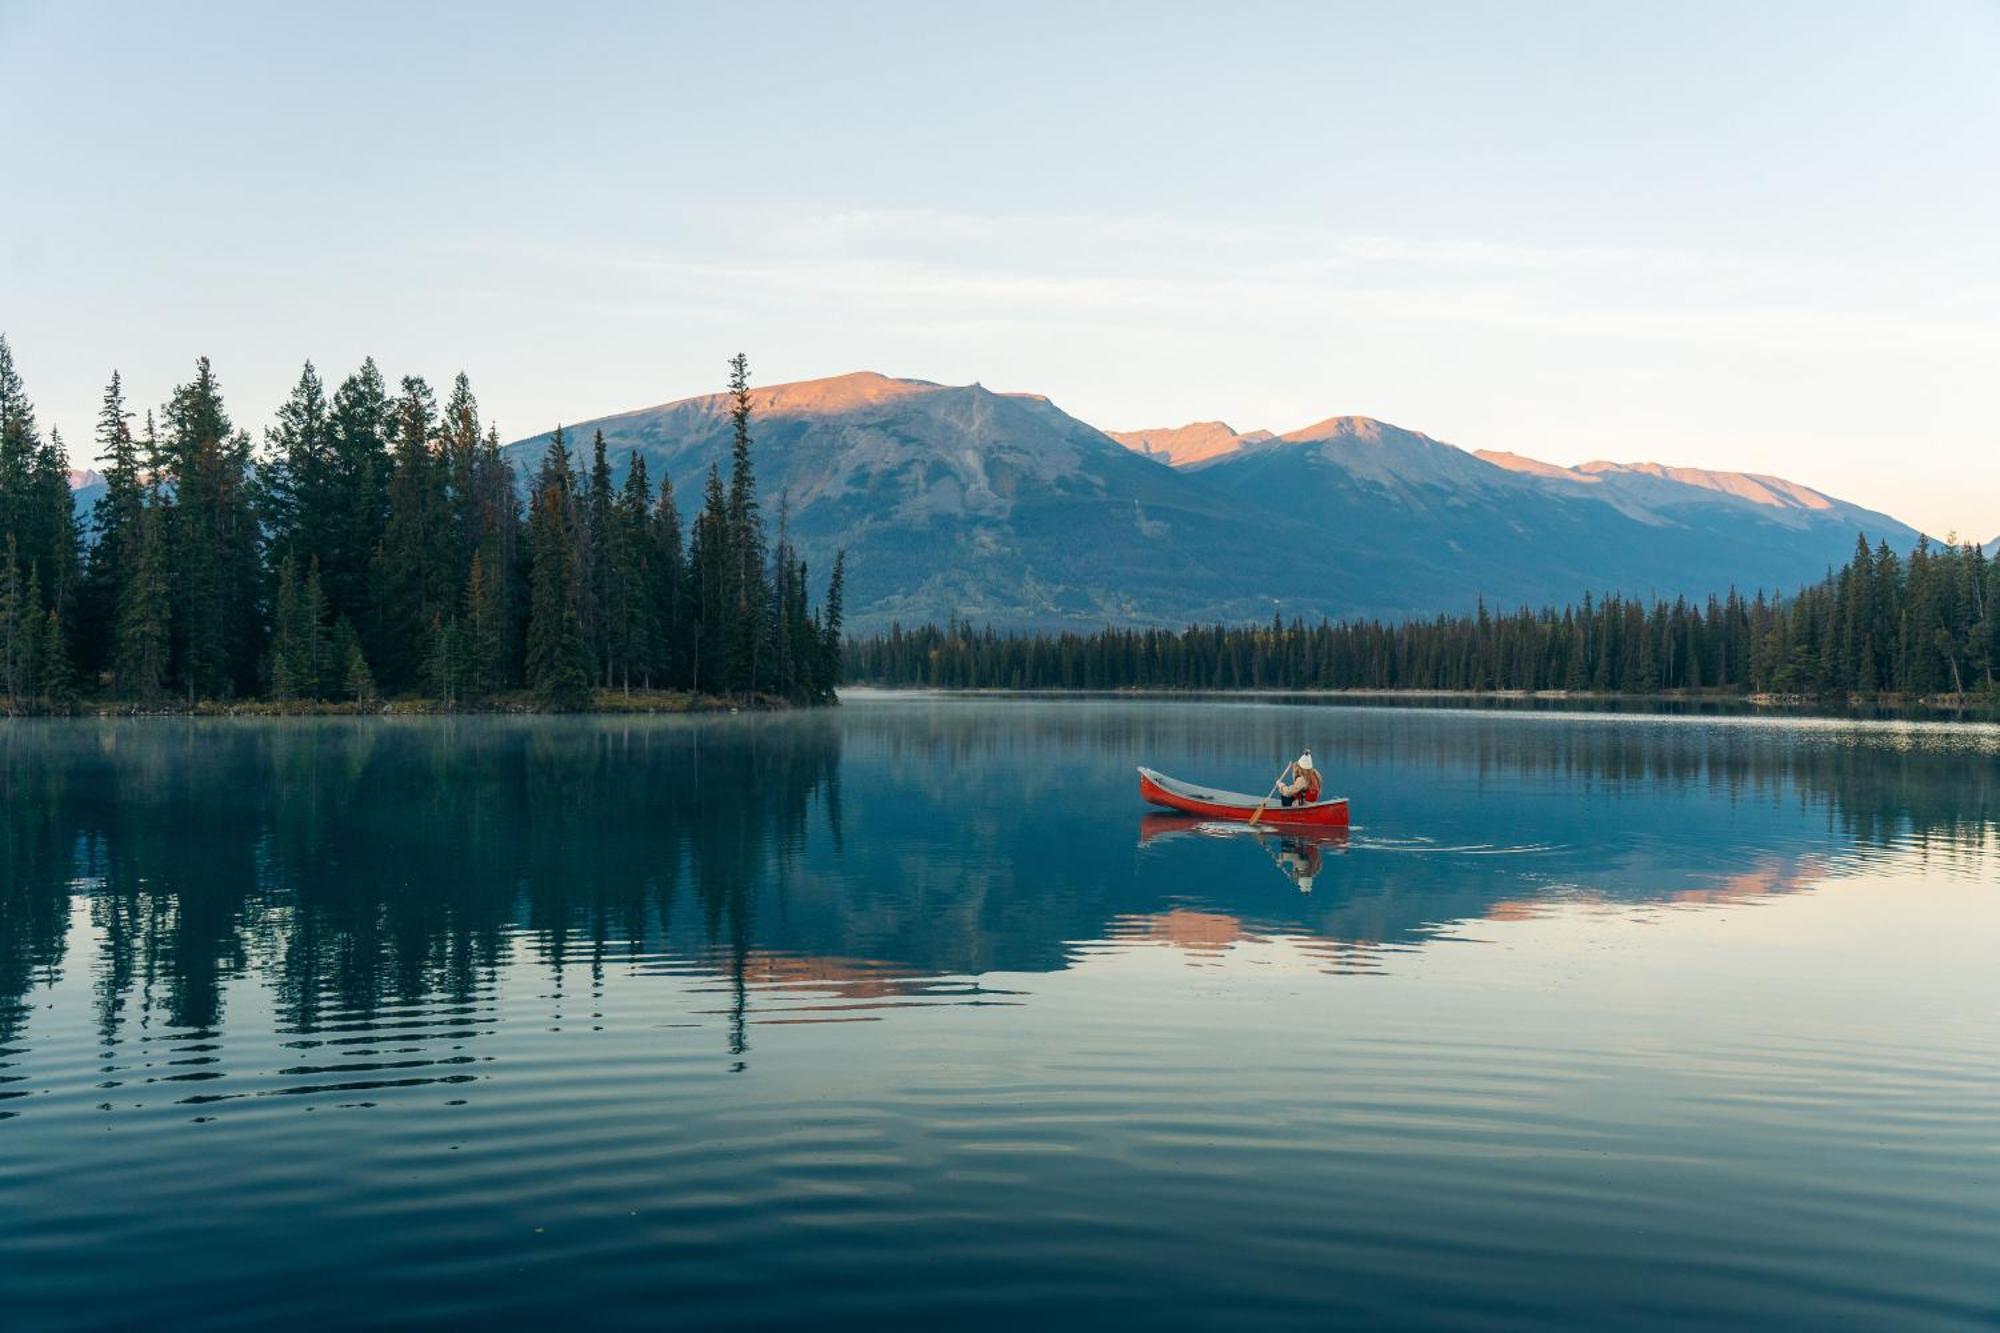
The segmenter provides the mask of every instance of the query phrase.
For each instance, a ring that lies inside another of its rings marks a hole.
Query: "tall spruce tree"
[[[324,386],[312,362],[307,361],[289,397],[279,408],[277,422],[266,430],[266,458],[259,474],[261,507],[275,558],[281,562],[286,556],[325,561],[337,558],[343,535],[339,528],[333,452],[333,433]]]
[[[615,500],[604,432],[597,430],[592,440],[592,458],[583,510],[583,559],[588,581],[588,590],[584,602],[585,629],[598,665],[597,682],[609,686],[613,666],[611,613],[614,545],[613,524]]]
[[[726,628],[735,606],[733,572],[736,568],[728,504],[718,465],[710,463],[703,507],[695,521],[689,551],[691,605],[694,618],[689,679],[691,690],[719,693],[736,689],[728,658],[731,637]]]
[[[484,703],[503,687],[507,679],[506,594],[504,580],[488,575],[484,548],[473,552],[461,614],[465,627],[463,696],[470,703]]]
[[[205,356],[197,361],[195,379],[177,389],[166,410],[167,434],[162,446],[162,468],[174,491],[168,544],[176,594],[174,623],[181,684],[189,700],[254,690],[261,650],[263,600],[260,526],[251,505],[249,438],[231,427],[214,372]]]
[[[768,639],[771,649],[766,687],[788,700],[801,698],[808,691],[798,652],[809,636],[803,565],[789,539],[789,497],[781,494],[776,542],[772,555],[770,577],[772,599]]]
[[[605,575],[609,593],[605,605],[609,675],[608,683],[630,691],[635,675],[642,686],[650,687],[657,634],[655,619],[653,529],[651,519],[651,487],[644,457],[635,452],[629,459],[626,479],[607,518],[611,536]]]
[[[382,541],[374,559],[371,661],[380,685],[391,694],[417,684],[435,633],[433,622],[454,609],[463,583],[457,571],[445,466],[434,447],[436,403],[428,384],[419,377],[406,377],[394,406],[395,441],[388,492],[388,511]]]
[[[316,561],[309,561],[301,572],[298,555],[287,554],[280,565],[273,617],[271,687],[272,697],[281,701],[318,699],[336,690],[326,617],[328,612]]]
[[[40,434],[32,405],[5,337],[0,335],[0,536],[13,535],[22,569],[37,574],[39,590],[34,615],[38,629],[42,610],[66,607],[75,590],[79,561],[79,542],[69,484],[68,461],[59,433],[52,430],[45,441]]]
[[[169,684],[171,645],[171,598],[168,545],[165,524],[166,512],[156,495],[144,506],[130,574],[119,589],[116,638],[113,656],[113,686],[117,695],[148,703],[157,702]]]
[[[138,444],[131,431],[132,412],[126,409],[121,376],[114,370],[102,401],[95,441],[104,466],[105,490],[92,509],[91,521],[94,533],[82,587],[78,616],[79,660],[85,675],[92,681],[109,666],[116,639],[118,603],[136,557],[144,508],[144,492]]]
[[[483,441],[477,401],[468,376],[462,371],[456,375],[438,424],[438,439],[446,491],[449,495],[451,563],[448,573],[451,587],[462,588],[470,569],[471,561],[484,536],[485,525],[479,475],[483,460]]]
[[[20,565],[18,539],[12,531],[4,534],[4,555],[0,557],[0,695],[4,695],[6,711],[11,714],[24,710],[31,694],[33,661],[38,642],[36,634],[38,616]]]
[[[480,537],[477,550],[483,566],[484,595],[492,602],[489,610],[500,651],[493,688],[504,688],[517,678],[516,668],[521,658],[521,631],[527,599],[525,563],[522,554],[520,503],[513,466],[501,451],[496,429],[488,427],[473,474]]]
[[[387,486],[390,469],[389,448],[393,417],[387,384],[373,359],[369,358],[335,391],[329,413],[328,479],[324,525],[329,546],[319,553],[327,596],[334,613],[354,625],[369,622],[373,561],[387,523]]]
[[[580,538],[582,522],[574,489],[575,478],[562,431],[558,427],[549,444],[530,504],[529,545],[531,567],[526,672],[527,685],[546,708],[573,709],[587,705],[596,672],[581,610],[588,590]]]
[[[283,558],[278,575],[273,614],[272,663],[270,678],[270,696],[281,703],[298,699],[308,692],[307,650],[300,634],[299,587],[296,555],[288,553]]]
[[[748,693],[764,687],[765,648],[769,633],[770,590],[765,580],[765,540],[751,457],[751,402],[747,357],[740,352],[730,360],[729,396],[732,427],[731,473],[726,505],[726,558],[723,614],[725,618],[723,672],[718,684],[723,690]]]
[[[663,474],[652,516],[650,544],[655,562],[650,583],[654,637],[652,660],[656,681],[666,688],[692,689],[691,671],[693,631],[687,554],[683,543],[681,521],[670,475]]]
[[[77,702],[77,683],[70,655],[69,637],[64,629],[61,613],[51,606],[43,615],[44,633],[37,663],[38,674],[37,691],[41,706],[49,712],[68,712]]]
[[[837,549],[829,580],[821,623],[821,637],[818,661],[818,683],[820,696],[824,699],[830,698],[843,677],[845,552]]]

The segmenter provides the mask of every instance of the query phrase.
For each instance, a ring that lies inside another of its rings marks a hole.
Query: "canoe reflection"
[[[1150,812],[1140,818],[1139,845],[1146,846],[1170,839],[1207,837],[1235,839],[1256,844],[1301,893],[1311,893],[1317,876],[1323,872],[1325,856],[1330,852],[1345,853],[1349,844],[1349,831],[1344,828],[1317,830],[1269,830],[1241,823],[1206,820],[1198,816]]]

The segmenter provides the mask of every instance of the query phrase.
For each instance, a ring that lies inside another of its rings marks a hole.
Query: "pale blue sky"
[[[1212,417],[1280,431],[1336,413],[1369,413],[1474,448],[1513,449],[1565,463],[1605,456],[1776,472],[1943,531],[1992,537],[2000,523],[2000,4],[1058,5],[102,5],[0,0],[0,319],[43,414],[81,446],[114,365],[142,403],[159,402],[200,352],[213,357],[239,422],[260,429],[308,355],[333,379],[373,352],[390,375],[467,372],[508,435],[713,389],[740,347],[765,383],[857,369],[1042,392],[1091,423],[1119,429]]]

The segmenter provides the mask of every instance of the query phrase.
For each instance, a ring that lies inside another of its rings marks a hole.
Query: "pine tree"
[[[609,594],[606,601],[608,659],[610,668],[608,683],[620,686],[629,694],[634,674],[649,687],[657,633],[653,591],[655,556],[650,510],[652,497],[645,459],[636,453],[629,459],[627,477],[607,520],[611,535],[606,573]]]
[[[34,645],[35,609],[32,604],[20,568],[17,536],[11,530],[4,535],[4,562],[0,562],[0,693],[4,693],[7,711],[12,714],[23,707],[30,691]]]
[[[302,560],[336,558],[342,536],[338,528],[338,502],[334,494],[333,432],[324,386],[313,364],[307,361],[290,396],[279,410],[277,423],[266,431],[267,460],[260,472],[259,504],[278,559],[291,554]]]
[[[821,698],[831,698],[835,689],[842,679],[845,554],[843,549],[836,552],[829,581],[821,624],[821,636],[818,677],[818,687]]]
[[[327,692],[330,667],[325,620],[327,607],[320,583],[317,561],[312,562],[301,577],[297,556],[288,554],[280,564],[273,621],[271,685],[272,697],[280,701],[320,698]]]
[[[308,697],[323,698],[335,692],[330,686],[329,678],[335,666],[330,650],[327,620],[330,607],[324,594],[318,559],[309,562],[297,602],[298,627],[297,633],[302,651],[299,662],[301,689]]]
[[[304,691],[307,674],[307,652],[299,636],[300,623],[296,555],[286,554],[278,576],[272,640],[271,697],[281,703],[299,698]]]
[[[178,388],[167,409],[168,432],[163,448],[164,469],[175,490],[167,534],[176,595],[174,620],[182,684],[190,701],[201,695],[219,696],[254,685],[261,649],[263,586],[259,523],[250,503],[248,436],[232,429],[209,361],[201,357],[194,380]]]
[[[448,570],[453,588],[462,588],[474,555],[485,536],[486,524],[479,473],[483,462],[483,442],[477,402],[468,377],[462,370],[455,378],[438,426],[442,468],[449,498],[452,564]]]
[[[14,362],[12,351],[5,337],[0,334],[0,538],[12,536],[18,549],[33,550],[33,524],[30,518],[35,462],[40,446],[32,404]]]
[[[46,642],[46,633],[37,609],[44,604],[39,569],[31,566],[27,574],[24,592],[20,602],[20,614],[15,641],[17,645],[18,694],[26,701],[38,698],[40,691],[43,649]]]
[[[614,495],[604,435],[600,429],[593,436],[593,456],[583,513],[584,566],[589,584],[584,604],[585,627],[597,664],[597,681],[609,686],[612,671],[611,624]]]
[[[107,666],[115,645],[118,601],[134,562],[143,518],[144,492],[138,449],[130,428],[131,414],[125,407],[121,376],[115,370],[103,398],[96,438],[99,455],[105,462],[105,490],[91,511],[94,536],[83,581],[78,616],[79,656],[87,676],[93,680]]]
[[[781,494],[776,545],[772,555],[770,583],[773,595],[769,640],[772,648],[768,687],[783,698],[792,699],[798,697],[799,681],[795,651],[798,631],[804,615],[804,595],[797,558],[789,541],[789,497]]]
[[[762,687],[770,595],[765,579],[765,542],[751,459],[751,404],[747,358],[741,352],[731,359],[729,387],[733,441],[731,473],[726,506],[725,544],[726,552],[723,613],[725,621],[723,674],[717,684],[724,690],[750,693]]]
[[[712,463],[709,471],[703,508],[696,519],[689,552],[691,605],[693,616],[690,675],[690,686],[694,691],[725,692],[734,687],[725,653],[730,640],[724,629],[734,605],[733,590],[729,575],[733,567],[728,506],[718,467]]]
[[[44,612],[44,633],[39,656],[37,689],[43,709],[53,712],[69,712],[77,701],[76,680],[70,659],[69,646],[59,611],[52,608]]]
[[[114,687],[121,695],[149,703],[157,701],[167,685],[170,662],[170,627],[171,599],[163,508],[156,500],[144,508],[131,574],[121,589],[117,612],[117,633],[114,655]]]
[[[504,583],[488,578],[483,551],[474,551],[461,614],[467,628],[464,652],[466,702],[483,703],[502,687],[506,678],[505,593]]]
[[[428,633],[427,649],[423,665],[423,679],[427,693],[448,710],[462,699],[462,687],[465,669],[461,654],[461,636],[456,619],[437,614],[433,616]]]
[[[332,658],[338,673],[340,692],[361,708],[371,705],[377,700],[377,687],[360,639],[351,622],[343,618],[335,624],[332,642]]]
[[[693,629],[689,585],[689,565],[682,538],[681,521],[670,476],[663,474],[651,521],[650,544],[655,561],[651,581],[652,620],[654,628],[653,666],[658,683],[667,688],[692,688],[691,674]]]
[[[594,664],[581,610],[586,588],[578,530],[582,526],[574,493],[574,477],[561,429],[552,437],[531,503],[530,530],[531,591],[526,668],[527,684],[546,708],[573,709],[588,704],[594,675]]]
[[[5,338],[0,336],[0,536],[14,535],[22,568],[39,570],[42,592],[34,613],[38,629],[40,612],[50,607],[65,608],[73,594],[79,560],[79,542],[68,482],[68,460],[58,431],[43,440],[37,427],[34,413]]]
[[[417,683],[432,634],[432,622],[454,607],[463,581],[457,576],[445,471],[432,445],[437,411],[430,387],[419,377],[406,377],[395,405],[396,439],[388,491],[388,514],[381,547],[375,556],[375,600],[371,655],[378,680],[392,692]]]
[[[335,391],[328,417],[328,474],[324,514],[313,525],[325,533],[326,548],[318,551],[326,593],[334,614],[358,625],[369,620],[371,565],[387,523],[387,489],[392,411],[387,385],[371,357]]]

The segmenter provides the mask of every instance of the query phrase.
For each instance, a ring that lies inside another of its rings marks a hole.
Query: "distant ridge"
[[[782,514],[814,570],[825,570],[836,548],[849,550],[848,621],[859,630],[953,618],[1000,627],[1086,627],[1426,615],[1488,605],[1563,604],[1590,592],[1701,599],[1730,589],[1790,591],[1848,558],[1858,532],[1902,549],[1918,534],[1895,519],[1782,478],[1652,464],[1595,462],[1571,469],[1509,453],[1472,453],[1421,432],[1363,416],[1333,416],[1289,433],[1239,432],[1221,421],[1107,434],[1067,414],[1044,396],[862,372],[752,389],[756,465],[768,516]],[[579,456],[600,428],[619,475],[635,452],[674,484],[684,511],[693,509],[709,464],[727,459],[728,399],[713,393],[576,423],[566,430]],[[547,442],[541,434],[508,446],[525,474]]]
[[[1426,436],[1366,416],[1336,416],[1278,436],[1266,431],[1239,433],[1222,421],[1195,422],[1181,427],[1107,432],[1112,438],[1141,453],[1179,467],[1193,466],[1273,439],[1293,443],[1333,443],[1363,446],[1397,445],[1421,451],[1433,445],[1452,449],[1454,454],[1466,453]],[[1829,510],[1838,502],[1815,489],[1774,476],[1644,462],[1622,463],[1596,459],[1570,468],[1507,451],[1476,450],[1468,456],[1503,470],[1545,480],[1570,482],[1581,486],[1598,485],[1610,478],[1645,478],[1713,492],[1780,509]],[[1457,472],[1456,459],[1439,464],[1448,472]],[[1359,449],[1352,455],[1358,464],[1369,455]],[[1624,483],[1631,490],[1642,483]]]
[[[1193,422],[1180,427],[1106,432],[1111,438],[1138,452],[1177,467],[1203,461],[1235,450],[1247,443],[1254,443],[1273,438],[1271,432],[1262,430],[1240,433],[1222,421]]]

